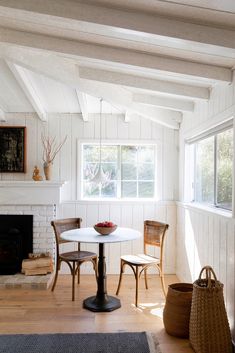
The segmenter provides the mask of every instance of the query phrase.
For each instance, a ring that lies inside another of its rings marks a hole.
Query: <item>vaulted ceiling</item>
[[[205,0],[173,0],[169,1],[147,0],[86,0],[82,1],[60,0],[0,0],[0,116],[3,121],[7,112],[36,112],[41,120],[46,121],[48,113],[74,113],[81,112],[84,120],[89,120],[89,114],[99,112],[99,99],[104,98],[104,112],[122,113],[127,122],[133,114],[138,114],[171,128],[177,129],[184,116],[184,112],[193,112],[196,103],[209,100],[211,90],[216,85],[227,85],[232,82],[235,59],[235,1]]]

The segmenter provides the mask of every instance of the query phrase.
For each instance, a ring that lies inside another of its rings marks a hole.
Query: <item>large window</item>
[[[155,194],[155,145],[148,145],[108,144],[102,145],[101,152],[98,144],[82,144],[82,198],[124,198],[129,199],[136,198],[154,198]]]
[[[198,141],[194,144],[195,158],[194,194],[195,201],[210,204],[222,208],[230,210],[232,209],[232,185],[233,163],[233,129],[229,128],[224,131],[217,132],[211,136]]]

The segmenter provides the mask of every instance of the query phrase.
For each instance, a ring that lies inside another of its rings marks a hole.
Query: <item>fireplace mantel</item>
[[[61,189],[65,181],[0,181],[0,205],[36,205],[59,204],[61,201]]]

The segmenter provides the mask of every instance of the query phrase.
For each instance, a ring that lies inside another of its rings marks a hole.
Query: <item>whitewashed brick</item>
[[[46,232],[47,228],[45,227],[37,227],[37,231],[43,233],[41,232]]]
[[[32,208],[32,210],[46,210],[47,206],[41,205],[33,205]]]
[[[53,218],[55,218],[55,209],[53,205],[21,205],[9,205],[5,206],[0,206],[0,214],[32,214],[33,216],[33,252],[49,252],[55,256],[55,243],[54,234],[50,223]]]
[[[44,221],[40,222],[39,221],[39,226],[42,227],[47,227],[48,225],[48,223]]]
[[[34,216],[35,221],[40,222],[45,221],[45,216],[37,215]]]
[[[15,210],[26,211],[31,211],[31,206],[23,205],[16,205],[15,208]]]

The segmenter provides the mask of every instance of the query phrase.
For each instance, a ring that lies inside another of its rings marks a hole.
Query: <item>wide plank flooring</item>
[[[81,282],[76,288],[75,302],[71,300],[71,275],[59,275],[58,282],[54,293],[48,290],[0,289],[0,333],[61,333],[94,332],[137,331],[150,331],[156,333],[160,343],[162,353],[192,353],[188,340],[180,339],[170,336],[165,332],[162,320],[162,311],[164,306],[165,300],[164,296],[161,290],[159,277],[152,275],[149,280],[149,289],[145,291],[143,279],[140,284],[139,309],[134,306],[135,283],[132,275],[125,275],[120,292],[121,308],[109,313],[94,313],[82,308],[82,300],[96,293],[96,285],[94,276],[90,275],[81,275]],[[114,275],[108,275],[108,294],[115,295],[118,280],[118,276]],[[166,276],[166,284],[174,283],[178,281],[175,276]]]

